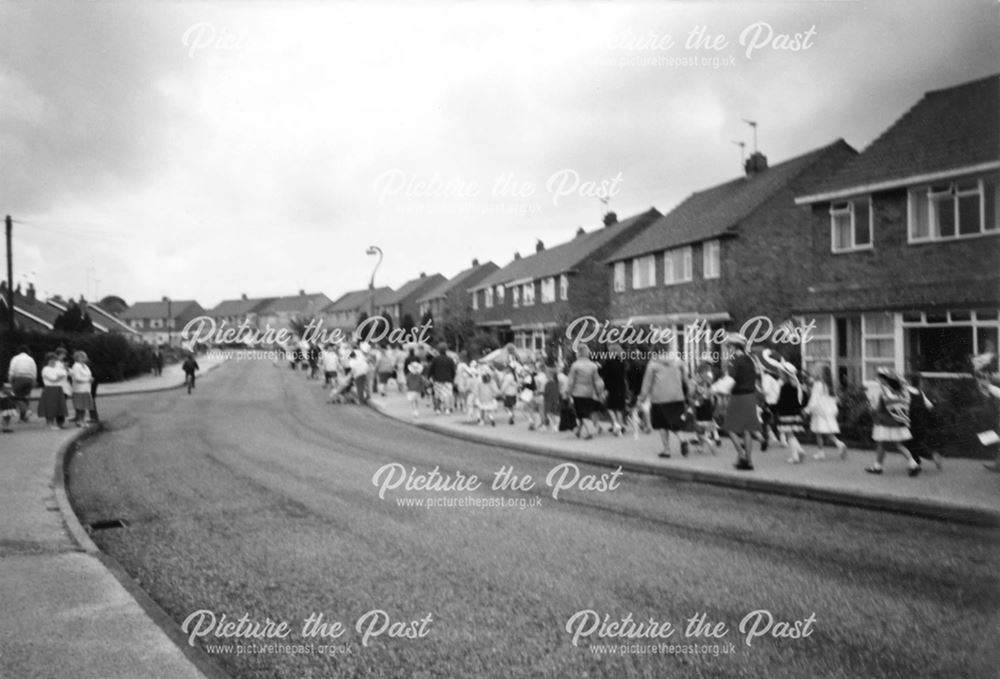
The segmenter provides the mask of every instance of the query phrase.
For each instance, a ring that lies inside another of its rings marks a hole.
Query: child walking
[[[798,377],[797,369],[789,362],[783,361],[781,365],[779,394],[774,410],[779,438],[785,441],[792,451],[791,456],[787,461],[791,464],[798,464],[804,460],[804,450],[797,436],[804,431],[803,411],[806,401],[805,391]]]
[[[419,404],[421,395],[424,389],[424,382],[423,367],[420,362],[411,362],[408,367],[405,378],[406,386],[406,397],[412,408],[412,416],[415,418],[419,417]]]
[[[812,389],[809,400],[803,412],[810,416],[810,429],[815,436],[818,450],[812,457],[818,461],[826,458],[824,447],[824,439],[828,438],[839,451],[841,459],[847,459],[847,446],[835,436],[841,432],[837,421],[838,407],[832,381],[832,374],[829,365],[817,365],[813,372],[813,380]]]
[[[497,408],[497,404],[496,400],[499,390],[491,375],[485,371],[476,386],[474,391],[475,395],[475,404],[478,415],[478,424],[483,425],[487,419],[491,426],[496,426],[494,415]]]
[[[880,389],[873,417],[873,426],[872,437],[876,444],[876,462],[864,470],[870,474],[883,474],[883,463],[886,455],[885,444],[891,442],[908,461],[910,477],[916,477],[921,471],[920,464],[903,443],[912,439],[909,424],[910,395],[902,381],[893,370],[886,368],[878,368],[877,375],[880,385]]]
[[[10,383],[4,383],[0,392],[0,430],[3,433],[9,433],[13,431],[10,425],[14,418],[18,416],[18,412],[15,401],[12,387]]]
[[[699,450],[704,453],[704,447],[709,446],[713,455],[715,451],[711,445],[720,446],[721,440],[715,420],[715,399],[710,388],[714,381],[714,377],[711,364],[703,363],[699,366],[694,382],[691,402],[693,410]]]

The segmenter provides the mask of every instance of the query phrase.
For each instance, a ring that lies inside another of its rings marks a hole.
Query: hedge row
[[[56,332],[38,332],[16,331],[12,334],[6,331],[0,331],[0,375],[5,382],[10,360],[21,345],[27,346],[40,371],[44,364],[45,354],[63,346],[71,355],[80,349],[87,354],[94,377],[100,383],[121,381],[152,370],[154,362],[152,349],[145,345],[129,342],[124,336],[116,334],[87,334]]]

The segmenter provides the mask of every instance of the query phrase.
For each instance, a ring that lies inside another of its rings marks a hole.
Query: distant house
[[[37,299],[35,288],[33,284],[29,284],[25,292],[21,292],[20,284],[14,287],[14,299],[15,325],[19,328],[32,331],[45,332],[53,330],[55,321],[63,313],[55,307]],[[2,321],[6,326],[7,308],[7,289],[6,281],[0,281],[0,307],[3,313]]]
[[[90,318],[96,332],[117,333],[124,335],[128,340],[141,341],[143,336],[128,324],[122,321],[109,310],[105,309],[100,303],[89,303],[82,299],[77,304]],[[69,307],[69,302],[58,298],[47,299],[47,304],[57,309],[60,314],[64,313]]]
[[[188,322],[199,316],[205,315],[205,311],[198,302],[191,300],[172,300],[166,297],[159,301],[137,302],[119,316],[119,319],[141,335],[144,341],[150,344],[160,345],[165,344],[180,345],[180,332]]]
[[[322,311],[331,304],[331,300],[324,293],[315,293],[307,294],[304,290],[300,290],[298,295],[274,298],[256,312],[258,321],[258,327],[262,329],[269,327],[276,330],[290,327],[292,319],[322,319]]]
[[[467,290],[500,268],[491,261],[481,265],[478,259],[473,259],[470,267],[461,271],[451,278],[439,284],[417,299],[419,319],[429,314],[436,321],[443,320],[448,314],[457,315],[471,312],[471,298]]]
[[[366,289],[351,291],[344,294],[325,308],[322,312],[324,319],[324,328],[331,329],[336,328],[346,334],[354,330],[360,320],[362,314],[371,315],[372,309],[381,304],[392,291],[390,287],[375,288],[374,293]]]
[[[537,241],[535,254],[525,257],[516,254],[513,261],[469,287],[473,319],[479,327],[492,330],[500,343],[513,342],[519,348],[539,350],[544,349],[546,332],[577,317],[590,315],[602,319],[607,318],[609,298],[605,260],[609,255],[652,224],[661,215],[654,207],[649,210],[619,222],[613,212],[606,215],[604,227],[588,232],[580,228],[572,240],[547,249],[541,241]]]
[[[417,300],[433,288],[447,281],[442,274],[427,275],[422,272],[419,277],[412,279],[396,290],[385,295],[376,305],[376,314],[390,317],[395,327],[403,327],[405,318],[409,317],[415,325],[421,322]]]
[[[860,154],[813,190],[800,192],[796,202],[810,210],[810,218],[802,224],[801,241],[810,244],[807,285],[796,306],[799,313],[818,322],[814,340],[807,345],[807,364],[829,363],[842,384],[856,384],[875,379],[875,369],[884,366],[927,373],[967,373],[970,355],[996,351],[1000,337],[1000,115],[1000,74],[928,93]]]
[[[758,152],[747,159],[744,176],[693,194],[650,227],[618,249],[606,260],[610,266],[610,315],[615,324],[669,330],[669,350],[680,352],[693,365],[709,350],[709,332],[733,324],[739,326],[752,316],[765,315],[776,325],[791,318],[796,294],[803,288],[811,266],[808,260],[810,244],[800,236],[808,215],[794,203],[794,197],[812,188],[856,154],[842,139],[831,144],[769,167],[766,158]],[[709,331],[684,334],[696,321]]]
[[[273,302],[275,298],[249,298],[245,293],[238,299],[224,300],[206,313],[212,318],[220,329],[224,323],[229,327],[237,327],[246,322],[252,327],[256,327],[258,315],[263,308]]]

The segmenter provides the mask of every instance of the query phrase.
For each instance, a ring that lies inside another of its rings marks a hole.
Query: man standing
[[[447,414],[451,414],[453,406],[453,396],[454,382],[456,375],[456,365],[454,361],[447,353],[447,346],[443,341],[438,348],[438,354],[432,360],[430,370],[430,376],[433,383],[435,395],[436,413],[442,410]]]
[[[38,375],[36,361],[29,355],[27,346],[20,346],[17,353],[11,360],[9,364],[8,377],[21,422],[27,422],[30,414],[29,403],[31,390],[35,386]]]
[[[348,365],[357,394],[359,401],[362,405],[367,403],[369,395],[369,382],[368,378],[369,368],[368,362],[364,357],[360,350],[355,350],[351,352],[348,362]]]

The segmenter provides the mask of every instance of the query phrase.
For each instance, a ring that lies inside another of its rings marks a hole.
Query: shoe
[[[795,456],[791,456],[793,457],[788,458],[787,463],[792,464],[800,464],[800,460]]]
[[[845,444],[841,443],[838,447],[840,459],[843,460],[847,459],[848,452],[848,448]]]
[[[491,426],[496,427],[496,421],[494,420],[490,420]]]
[[[813,455],[813,459],[818,460],[825,460],[826,456],[825,451],[819,451]]]
[[[865,468],[865,472],[873,474],[880,475],[883,473],[883,469],[881,467],[871,466]]]
[[[512,415],[509,419],[509,423],[510,425],[514,425],[514,418]]]
[[[681,443],[680,452],[682,457],[687,457],[689,453],[689,443],[685,441]]]
[[[660,452],[657,457],[664,458],[670,458],[671,454],[668,452]]]
[[[536,427],[534,423],[529,423],[528,430],[531,431],[535,431],[536,429]]]
[[[939,452],[934,451],[932,454],[932,459],[938,470],[943,469],[943,463],[942,461],[943,459]]]
[[[734,468],[738,470],[745,471],[752,471],[754,468],[750,462],[745,459],[740,459],[734,464]]]
[[[765,438],[761,443],[761,447],[760,448],[761,452],[766,452],[768,449],[769,445],[769,441]]]
[[[916,477],[921,473],[922,469],[920,465],[909,468],[908,473],[909,477]]]

